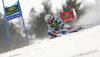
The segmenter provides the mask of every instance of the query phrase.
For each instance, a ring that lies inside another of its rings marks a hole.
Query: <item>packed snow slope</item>
[[[0,57],[100,57],[100,25],[96,25],[98,26],[94,26],[94,27],[82,30],[81,31],[69,34],[53,39],[47,39],[40,42],[40,41],[32,45],[22,48],[18,49],[8,52],[1,54],[0,53]]]

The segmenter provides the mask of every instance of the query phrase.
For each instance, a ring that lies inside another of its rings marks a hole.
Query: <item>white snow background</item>
[[[100,4],[99,2],[97,3],[87,10],[85,15],[81,17],[81,18],[77,24],[77,25],[92,24],[93,26],[89,28],[82,30],[78,32],[73,33],[64,35],[60,37],[53,39],[48,39],[50,38],[41,41],[37,40],[35,44],[25,47],[14,50],[1,54],[0,53],[0,57],[100,57],[100,15],[99,17],[100,13]]]

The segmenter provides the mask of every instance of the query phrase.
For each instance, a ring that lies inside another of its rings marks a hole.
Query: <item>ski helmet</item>
[[[53,17],[49,14],[46,14],[44,18],[46,22],[49,22],[52,18],[50,17]]]

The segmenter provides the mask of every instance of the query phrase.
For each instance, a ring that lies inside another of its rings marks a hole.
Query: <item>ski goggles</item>
[[[46,19],[46,22],[49,22],[50,20],[51,19]]]

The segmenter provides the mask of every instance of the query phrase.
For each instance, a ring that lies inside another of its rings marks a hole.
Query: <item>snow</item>
[[[53,39],[46,39],[42,41],[39,41],[32,45],[21,48],[14,50],[1,54],[0,53],[0,57],[100,57],[100,28],[99,30],[100,26],[100,25],[97,25],[97,26],[90,28],[82,30],[81,31],[69,34],[67,34],[63,36]]]
[[[94,5],[90,10],[86,11],[86,14],[81,17],[79,21],[78,23],[77,21],[77,25],[92,24],[93,24],[93,26],[89,28],[73,33],[64,35],[60,37],[53,39],[48,39],[50,38],[41,41],[39,40],[36,41],[35,44],[21,48],[14,50],[4,53],[0,54],[0,57],[100,57],[100,19],[98,18],[100,18],[99,14],[100,16],[100,10],[99,5],[100,7],[100,2],[97,3],[99,4]]]

